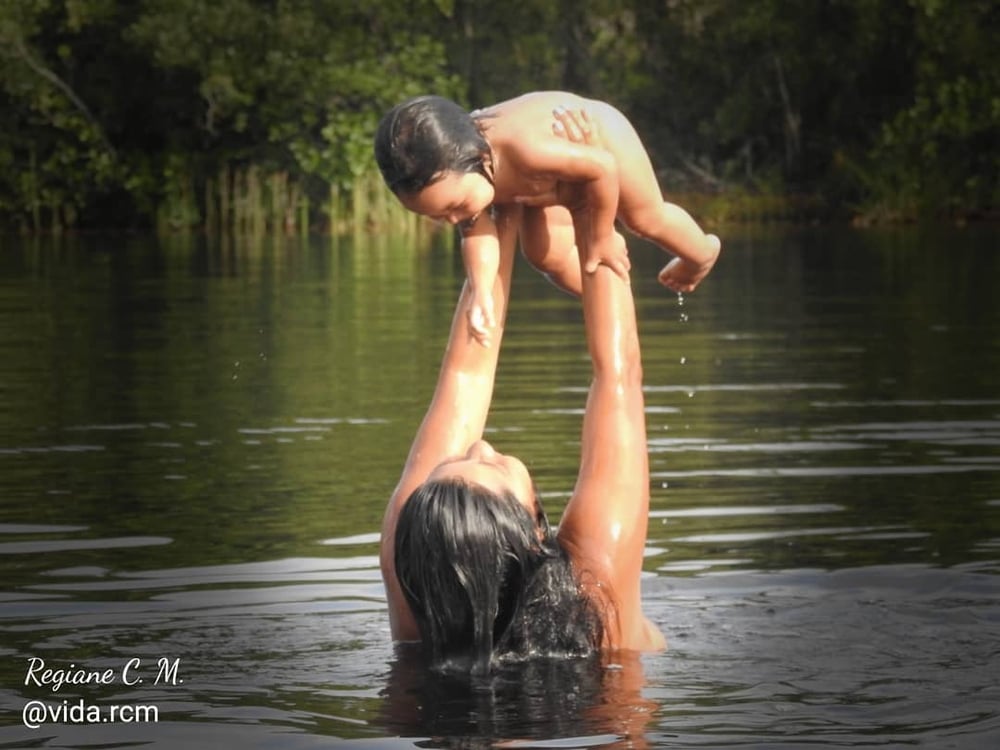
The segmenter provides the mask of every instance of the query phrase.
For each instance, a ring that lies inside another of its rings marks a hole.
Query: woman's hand
[[[571,142],[603,148],[603,144],[595,123],[592,123],[585,109],[569,110],[561,105],[552,110],[553,118],[552,131],[555,136]],[[514,202],[521,205],[533,207],[542,207],[560,204],[558,185],[554,184],[551,190],[527,195],[519,195],[514,197]]]
[[[603,143],[597,124],[591,120],[585,109],[571,110],[559,105],[553,110],[554,122],[552,128],[554,134],[572,142],[585,144],[603,148]]]

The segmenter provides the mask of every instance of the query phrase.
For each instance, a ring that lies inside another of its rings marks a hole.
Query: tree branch
[[[719,191],[725,187],[725,182],[721,179],[699,165],[679,151],[677,151],[674,155],[681,163],[684,167],[714,189]]]
[[[773,53],[773,60],[776,72],[779,91],[783,107],[786,152],[786,165],[792,168],[796,167],[801,151],[801,117],[797,110],[793,108],[783,69],[781,58],[777,53]]]
[[[102,128],[85,103],[80,99],[69,85],[59,77],[56,73],[34,59],[20,36],[14,35],[8,37],[14,48],[18,52],[21,59],[27,64],[30,69],[60,90],[85,117],[95,130],[102,145],[112,157],[116,157],[116,152],[107,139]]]

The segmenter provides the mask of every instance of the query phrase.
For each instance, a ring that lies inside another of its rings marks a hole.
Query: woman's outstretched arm
[[[592,274],[578,274],[573,278],[582,297],[588,346],[594,372],[583,423],[580,469],[575,489],[563,515],[559,532],[560,540],[571,554],[579,574],[599,605],[613,604],[610,617],[606,617],[606,646],[647,650],[665,645],[662,633],[642,616],[639,584],[648,523],[649,479],[642,379],[642,368],[634,303],[627,275],[624,280],[602,267]],[[602,135],[582,112],[555,111],[558,135],[574,142],[602,148]]]
[[[639,585],[647,530],[649,502],[649,480],[641,360],[634,304],[630,286],[603,265],[595,273],[582,275],[584,316],[593,372],[582,428],[581,461],[576,487],[561,520],[559,537],[571,554],[584,583],[599,602],[612,602],[617,616],[607,618],[609,647],[648,649],[663,646],[662,636],[642,617]]]
[[[399,481],[388,503],[383,520],[380,549],[381,568],[387,591],[392,635],[397,640],[411,640],[420,637],[415,622],[410,614],[395,574],[393,553],[396,524],[400,510],[410,495],[443,460],[466,452],[472,443],[481,439],[492,398],[497,361],[505,323],[512,269],[521,211],[517,206],[499,210],[496,220],[500,246],[499,270],[492,292],[496,325],[489,348],[477,343],[465,312],[472,292],[468,280],[463,287],[456,308],[448,341],[431,402],[414,439]]]

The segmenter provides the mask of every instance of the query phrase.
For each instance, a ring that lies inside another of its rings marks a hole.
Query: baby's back
[[[473,114],[491,116],[495,118],[488,126],[491,131],[490,140],[508,138],[515,142],[526,137],[552,137],[553,110],[560,106],[570,110],[585,110],[587,115],[598,127],[605,139],[604,147],[619,157],[632,155],[633,150],[642,148],[632,125],[622,113],[607,102],[583,97],[570,92],[553,90],[532,92],[496,104],[478,111]]]
[[[487,139],[500,158],[501,166],[505,163],[504,156],[521,152],[522,158],[515,160],[521,167],[516,171],[501,168],[496,174],[495,201],[502,204],[514,198],[555,193],[554,200],[564,205],[576,203],[580,196],[575,193],[571,195],[558,192],[554,175],[544,172],[533,172],[530,162],[525,161],[523,154],[528,144],[539,144],[548,139],[561,138],[552,131],[556,120],[552,111],[559,106],[571,111],[583,110],[595,125],[600,137],[600,146],[615,158],[620,170],[648,176],[646,190],[655,192],[659,201],[660,194],[648,157],[634,129],[622,113],[609,104],[563,91],[540,91],[525,94],[473,113],[476,117],[482,117]],[[624,181],[620,202],[627,199],[627,188],[632,182]],[[559,181],[563,185],[579,184],[579,180]]]
[[[525,94],[479,110],[475,114],[496,117],[495,121],[490,123],[491,130],[495,128],[497,136],[511,134],[515,137],[522,137],[533,132],[550,137],[553,121],[552,110],[559,106],[569,109],[586,109],[587,113],[599,120],[603,109],[609,106],[601,102],[584,98],[573,93],[561,91],[539,91]]]

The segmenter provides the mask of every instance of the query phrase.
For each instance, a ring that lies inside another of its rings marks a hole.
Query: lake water
[[[605,661],[534,663],[471,684],[430,676],[390,642],[376,554],[380,515],[430,393],[462,273],[458,256],[443,250],[414,251],[398,241],[315,238],[226,243],[123,237],[1,241],[0,263],[0,748],[742,747],[1000,748],[1000,233],[994,228],[857,231],[842,229],[732,230],[719,264],[702,288],[680,300],[654,283],[662,258],[647,246],[633,247],[647,395],[653,500],[644,585],[645,609],[670,640],[667,652]],[[527,462],[555,518],[574,480],[588,366],[578,306],[520,265],[488,437]],[[47,669],[112,670],[106,684],[42,684]]]

